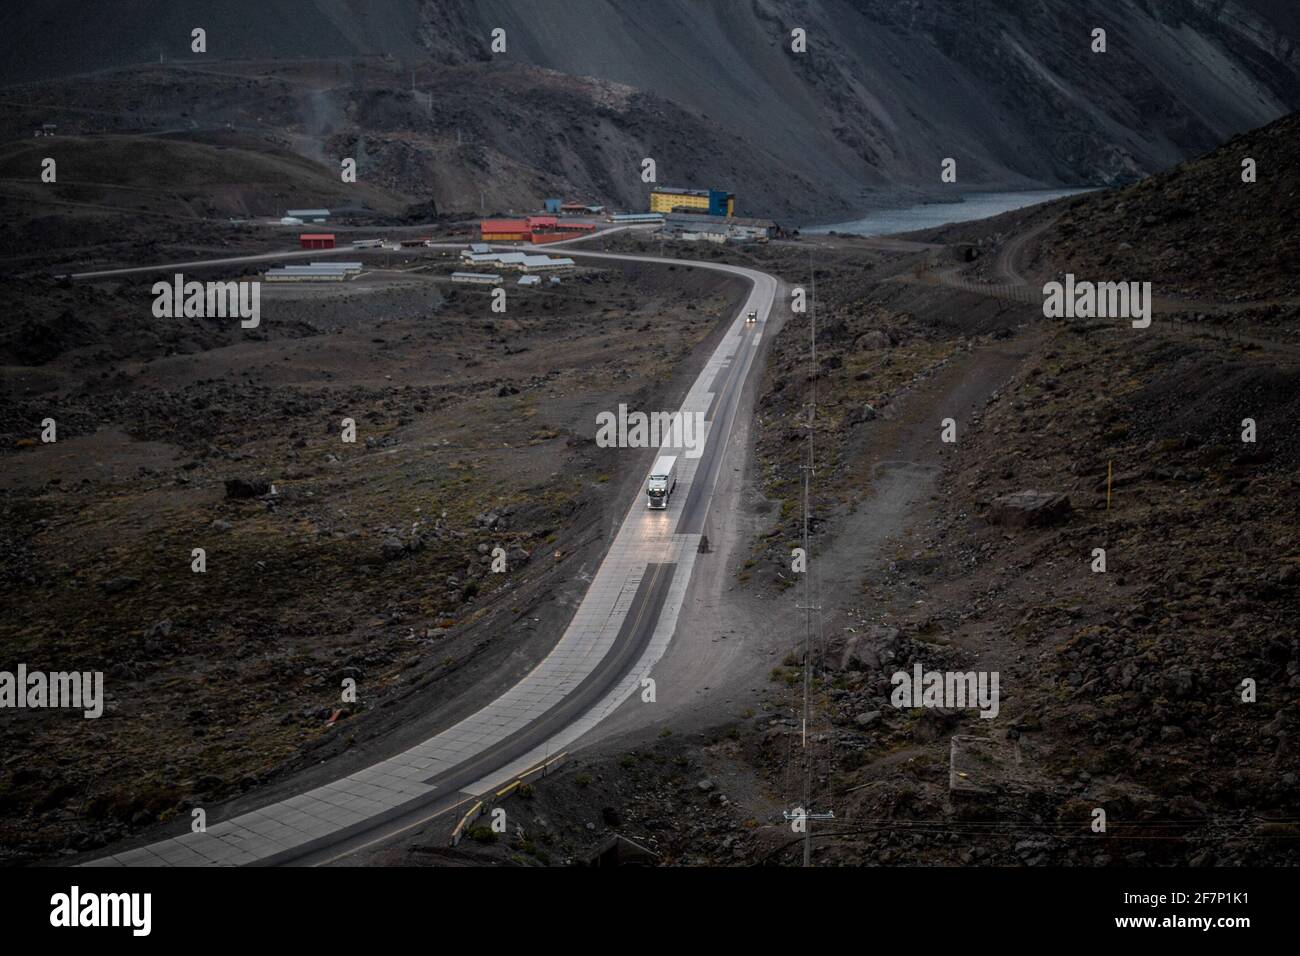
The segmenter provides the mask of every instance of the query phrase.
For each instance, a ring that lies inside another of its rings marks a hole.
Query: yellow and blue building
[[[661,213],[684,212],[719,216],[734,216],[734,195],[724,190],[711,189],[705,190],[656,187],[651,191],[650,202],[650,213]]]

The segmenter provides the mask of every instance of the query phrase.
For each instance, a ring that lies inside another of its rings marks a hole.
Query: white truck
[[[677,456],[665,455],[657,459],[649,475],[646,488],[649,508],[662,510],[667,508],[670,497],[675,487],[677,478],[676,469]]]

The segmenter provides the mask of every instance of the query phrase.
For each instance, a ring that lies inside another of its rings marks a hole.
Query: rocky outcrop
[[[1026,490],[995,498],[991,503],[988,516],[991,523],[1006,527],[1046,526],[1060,523],[1067,519],[1072,510],[1069,498],[1064,493]]]

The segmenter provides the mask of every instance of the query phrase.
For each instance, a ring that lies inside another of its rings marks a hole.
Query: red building
[[[531,233],[531,241],[535,244],[554,242],[573,238],[590,233],[594,233],[596,226],[591,223],[582,223],[562,222],[557,224],[555,228],[544,231],[535,231]]]
[[[331,249],[335,248],[335,234],[300,234],[300,245],[303,250],[317,249]]]
[[[498,220],[483,220],[480,226],[482,241],[528,241],[531,231],[528,220]]]
[[[555,216],[532,216],[519,220],[482,220],[480,224],[480,241],[513,241],[543,243],[572,238],[583,233],[594,232],[596,225],[589,223],[560,222]]]

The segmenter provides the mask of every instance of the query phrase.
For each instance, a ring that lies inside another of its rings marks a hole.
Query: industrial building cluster
[[[773,220],[736,217],[735,212],[735,197],[733,193],[717,189],[690,189],[666,187],[656,187],[650,193],[650,212],[661,214],[663,219],[661,232],[668,237],[687,241],[738,242],[765,241],[781,234],[778,226]]]
[[[503,281],[498,272],[476,271],[485,267],[522,272],[518,285],[541,285],[541,274],[547,274],[551,285],[560,281],[556,274],[573,270],[574,260],[526,252],[495,252],[488,243],[515,242],[537,245],[590,236],[598,229],[593,216],[615,225],[654,225],[659,238],[683,241],[730,242],[763,242],[783,234],[773,220],[736,217],[734,194],[726,190],[661,187],[651,189],[648,212],[607,213],[605,206],[555,198],[544,199],[544,213],[513,218],[483,218],[478,225],[480,241],[461,253],[462,263],[476,270],[454,272],[452,282],[496,285]],[[362,273],[361,262],[314,262],[307,265],[286,265],[270,269],[265,275],[268,281],[345,281]],[[395,240],[367,239],[351,241],[354,250],[434,245],[430,237]],[[327,222],[332,214],[326,209],[291,209],[279,222],[286,225]],[[298,238],[302,250],[333,250],[336,246],[336,234],[323,232],[302,232]]]
[[[741,242],[766,241],[780,234],[778,225],[773,220],[745,218],[730,216],[725,217],[682,213],[672,213],[665,216],[661,232],[670,238],[686,241],[707,241],[720,243],[730,241]]]
[[[571,272],[575,266],[574,259],[522,252],[505,252],[493,251],[487,244],[475,243],[461,253],[461,258],[467,265],[490,266],[523,272],[517,284],[522,286],[541,285],[541,277],[535,273],[549,273],[550,285],[559,284],[560,280],[557,274]],[[451,277],[453,282],[476,284],[499,284],[503,279],[498,273],[454,272]]]
[[[649,212],[611,213],[603,216],[606,222],[616,225],[657,225],[660,237],[682,241],[735,242],[766,241],[781,235],[780,227],[773,220],[735,217],[735,195],[727,190],[656,187],[650,193]],[[604,214],[605,207],[552,198],[543,200],[547,215],[532,216],[516,219],[485,219],[480,222],[479,237],[484,242],[518,241],[536,244],[577,237],[595,230],[594,224],[565,220],[565,216],[595,216]]]
[[[565,257],[553,257],[546,255],[521,252],[500,252],[491,250],[486,244],[476,243],[460,253],[462,260],[474,264],[490,264],[521,271],[554,271],[571,270],[575,264],[573,259]]]

